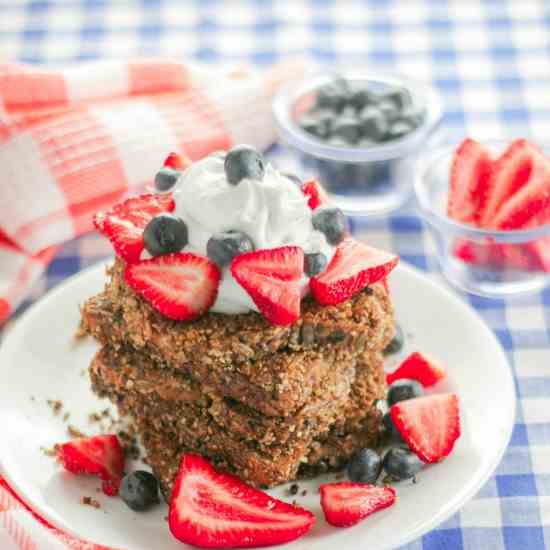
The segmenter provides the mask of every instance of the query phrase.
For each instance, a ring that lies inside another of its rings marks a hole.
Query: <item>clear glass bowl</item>
[[[418,154],[429,137],[439,125],[443,110],[441,98],[432,87],[403,76],[367,74],[353,71],[340,71],[308,78],[298,87],[284,89],[275,98],[273,106],[276,124],[281,140],[302,157],[302,162],[316,174],[326,191],[331,195],[332,201],[347,213],[355,215],[372,215],[386,213],[399,208],[409,199],[413,192],[414,170]],[[424,117],[418,127],[401,138],[361,147],[351,146],[333,146],[304,131],[297,122],[314,102],[319,88],[341,78],[352,83],[367,83],[370,89],[380,92],[395,86],[406,88],[411,95],[414,107],[425,112]]]
[[[450,168],[454,153],[459,143],[434,149],[419,159],[416,172],[415,189],[422,217],[435,241],[437,257],[444,276],[455,286],[469,293],[490,298],[504,298],[539,291],[550,284],[550,224],[527,230],[497,231],[478,229],[455,221],[446,215]],[[496,156],[509,145],[509,141],[491,141],[484,143]],[[547,155],[550,151],[550,147],[542,147]]]

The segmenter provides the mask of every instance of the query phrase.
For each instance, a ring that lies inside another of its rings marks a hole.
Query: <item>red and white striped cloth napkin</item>
[[[271,99],[280,86],[303,75],[302,63],[294,63],[276,67],[263,73],[246,70],[221,70],[162,60],[103,61],[58,71],[14,64],[0,64],[0,313],[0,324],[10,315],[51,260],[60,244],[90,230],[94,212],[108,207],[129,192],[136,192],[151,181],[169,151],[179,151],[195,160],[214,150],[228,147],[235,143],[249,143],[262,150],[274,141],[275,135],[271,112]],[[97,545],[75,539],[48,525],[21,502],[0,475],[0,525],[20,550],[109,550]]]
[[[248,143],[262,150],[274,141],[275,135],[271,112],[271,99],[280,86],[303,75],[302,63],[283,64],[263,73],[246,70],[222,70],[163,60],[137,60],[133,61],[100,61],[62,70],[52,70],[16,64],[0,64],[0,303],[0,324],[9,316],[48,264],[60,244],[90,230],[94,213],[111,205],[129,192],[135,192],[150,181],[170,151],[179,151],[194,160],[214,150],[228,147],[234,143]]]

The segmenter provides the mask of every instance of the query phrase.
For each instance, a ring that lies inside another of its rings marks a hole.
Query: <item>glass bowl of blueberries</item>
[[[393,75],[381,76],[348,71],[321,75],[306,80],[297,87],[284,89],[275,99],[273,107],[276,124],[282,141],[299,154],[306,170],[313,171],[334,202],[347,213],[357,215],[371,215],[387,213],[401,207],[412,196],[415,164],[418,154],[439,125],[443,111],[442,99],[432,87],[406,77]]]

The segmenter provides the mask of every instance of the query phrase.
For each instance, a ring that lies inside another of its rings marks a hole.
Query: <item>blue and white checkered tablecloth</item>
[[[0,59],[39,63],[67,63],[107,56],[168,55],[214,63],[227,62],[265,65],[298,54],[324,65],[340,63],[400,72],[432,82],[446,98],[447,110],[443,125],[450,136],[468,134],[483,137],[531,135],[550,138],[550,1],[520,0],[499,1],[451,0],[292,1],[240,0],[222,2],[217,0],[116,2],[106,0],[10,2],[0,1]],[[476,550],[508,549],[514,550],[550,548],[550,307],[550,290],[516,304],[466,297],[496,333],[509,358],[515,376],[519,406],[511,443],[499,468],[475,498],[444,524],[407,546],[407,550],[463,549]],[[434,270],[434,250],[411,206],[386,219],[374,221],[353,220],[356,231],[367,231],[371,242],[396,250],[403,259],[424,270]],[[68,276],[111,254],[110,245],[93,234],[66,244],[21,310]],[[301,171],[284,150],[275,146],[270,153],[280,167]]]

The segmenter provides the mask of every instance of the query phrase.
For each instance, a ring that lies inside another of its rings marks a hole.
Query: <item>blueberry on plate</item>
[[[226,177],[229,183],[236,186],[243,179],[248,178],[258,180],[262,180],[265,172],[265,162],[262,155],[255,149],[249,146],[241,145],[233,148],[226,154],[224,166]]]
[[[389,140],[402,138],[412,132],[415,128],[415,126],[404,120],[397,120],[391,124],[386,137]]]
[[[181,174],[180,172],[169,167],[164,167],[159,170],[155,176],[154,183],[155,190],[160,193],[164,193],[170,191],[176,184]]]
[[[207,256],[215,263],[219,266],[223,267],[230,264],[233,258],[244,253],[254,251],[254,245],[250,237],[243,232],[235,230],[232,230],[215,234],[207,241]]]
[[[120,489],[120,495],[122,499],[128,507],[135,511],[144,511],[150,508],[159,502],[159,498],[158,494],[159,488],[157,479],[150,473],[146,471],[137,471],[128,474],[123,478]]]
[[[151,220],[145,228],[143,236],[145,249],[153,256],[163,255],[178,252],[184,248],[188,242],[188,230],[184,221],[172,214],[166,213],[161,213]]]
[[[422,469],[423,465],[422,461],[417,456],[417,455],[407,449],[397,447],[389,450],[384,457],[383,462],[383,468],[388,475],[393,479],[397,481],[413,478]]]
[[[347,221],[343,211],[336,207],[322,207],[316,209],[313,214],[312,219],[313,227],[324,234],[329,244],[334,245],[338,245],[345,237],[347,230]]]
[[[375,483],[379,476],[382,468],[382,459],[378,453],[371,449],[362,449],[354,455],[348,464],[347,469],[348,478],[353,482],[360,483]]]
[[[405,336],[403,331],[400,325],[396,325],[395,330],[395,334],[393,338],[384,350],[384,354],[389,355],[397,353],[401,351],[404,346],[405,340]]]
[[[305,274],[309,277],[313,277],[324,271],[327,265],[327,257],[323,253],[319,252],[317,253],[310,253],[304,255],[304,270]]]
[[[405,443],[403,438],[393,422],[391,418],[390,412],[386,412],[382,419],[383,425],[387,434],[391,440],[401,443]]]
[[[362,131],[363,139],[368,139],[374,142],[379,142],[383,140],[388,130],[388,123],[385,116],[377,107],[371,106],[367,106],[360,112],[360,122]]]
[[[389,387],[387,400],[389,406],[391,406],[398,402],[420,397],[424,394],[424,390],[421,384],[415,380],[409,379],[400,379],[392,383]]]
[[[354,117],[345,117],[343,116],[335,121],[332,131],[332,135],[336,137],[340,137],[345,140],[350,144],[355,144],[359,141],[362,132],[361,127],[361,123]]]

